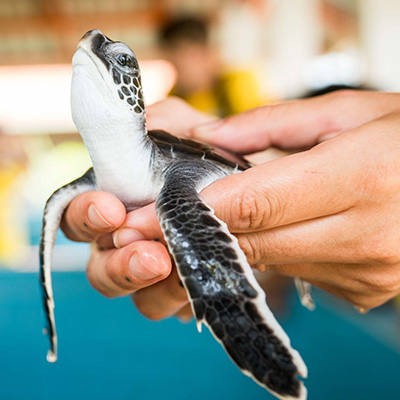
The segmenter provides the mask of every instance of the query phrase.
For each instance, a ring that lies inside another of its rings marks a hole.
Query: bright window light
[[[8,66],[0,67],[0,130],[6,133],[28,134],[45,133],[63,133],[76,131],[70,112],[70,88],[72,72],[72,65],[37,65],[35,66]],[[166,97],[175,82],[176,74],[174,67],[166,61],[162,60],[141,61],[142,80],[146,104],[149,105]]]

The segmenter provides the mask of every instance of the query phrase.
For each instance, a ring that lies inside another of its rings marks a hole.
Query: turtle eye
[[[122,66],[125,67],[131,68],[133,65],[133,59],[130,55],[126,54],[119,54],[116,58],[118,63]]]

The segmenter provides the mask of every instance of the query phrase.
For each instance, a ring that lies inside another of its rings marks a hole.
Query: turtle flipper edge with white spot
[[[96,29],[83,35],[73,59],[73,73],[71,97],[72,116],[92,159],[93,167],[81,178],[55,192],[46,204],[41,245],[41,277],[51,345],[48,360],[55,361],[57,353],[57,345],[50,274],[51,252],[62,213],[74,196],[88,190],[104,190],[118,197],[129,211],[155,201],[157,213],[169,250],[175,261],[179,275],[187,292],[199,327],[204,322],[241,370],[280,399],[306,399],[308,393],[299,377],[306,377],[307,369],[298,352],[291,348],[289,339],[268,308],[265,297],[235,237],[229,233],[226,224],[218,219],[211,208],[201,200],[198,192],[214,181],[230,174],[242,172],[251,165],[237,155],[228,157],[209,147],[189,140],[180,139],[162,131],[147,131],[145,125],[145,109],[138,63],[133,51],[124,43],[112,41]]]
[[[46,315],[46,321],[45,332],[49,335],[50,345],[50,349],[47,355],[47,360],[54,363],[57,359],[57,338],[54,313],[54,302],[51,278],[51,266],[52,250],[54,246],[57,232],[63,213],[71,201],[78,195],[87,191],[96,190],[95,180],[93,168],[90,168],[83,176],[57,190],[47,201],[44,210],[42,228],[39,249],[40,283],[42,291],[43,304]]]

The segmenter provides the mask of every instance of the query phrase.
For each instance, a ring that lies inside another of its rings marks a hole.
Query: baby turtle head
[[[74,71],[72,83],[72,109],[74,120],[79,130],[82,125],[88,125],[81,113],[98,115],[98,124],[102,126],[105,117],[120,121],[133,116],[144,116],[145,109],[142,90],[139,66],[134,52],[125,43],[112,41],[98,30],[91,30],[85,34],[79,42],[77,50],[73,58],[73,65]]]

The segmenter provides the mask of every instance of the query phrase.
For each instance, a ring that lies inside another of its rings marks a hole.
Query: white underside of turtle
[[[221,156],[208,146],[174,137],[162,131],[145,131],[145,113],[139,69],[135,55],[127,45],[110,40],[97,30],[87,33],[82,39],[74,56],[71,101],[73,118],[93,161],[93,167],[80,178],[61,188],[50,197],[45,206],[40,251],[41,278],[44,304],[51,347],[48,354],[48,361],[57,361],[57,336],[55,326],[53,293],[50,276],[52,251],[62,214],[72,199],[81,193],[92,190],[103,190],[116,195],[130,211],[156,200],[156,209],[160,224],[170,252],[173,257],[181,280],[186,290],[199,328],[203,322],[242,371],[280,399],[306,399],[307,391],[299,377],[307,377],[307,369],[299,353],[291,347],[289,339],[267,306],[265,294],[259,285],[236,238],[229,232],[226,224],[216,217],[213,210],[202,200],[198,193],[209,184],[227,175],[240,172],[249,167],[245,160],[233,162]],[[312,306],[308,287],[300,284],[305,305]]]

